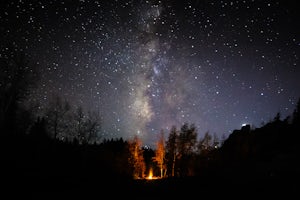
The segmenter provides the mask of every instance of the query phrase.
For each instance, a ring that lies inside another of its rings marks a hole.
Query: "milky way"
[[[41,77],[38,88],[31,93],[31,100],[40,103],[41,113],[53,96],[59,95],[66,99],[73,105],[81,105],[87,110],[95,110],[102,113],[102,129],[98,136],[111,138],[122,137],[126,139],[138,134],[145,144],[152,145],[161,129],[168,131],[172,125],[180,127],[183,122],[193,123],[197,126],[198,134],[203,136],[206,131],[222,136],[227,135],[245,123],[249,123],[256,127],[270,120],[279,112],[285,117],[291,114],[300,96],[299,41],[299,14],[296,3],[285,1],[121,1],[21,1],[2,1],[0,14],[1,30],[1,49],[11,42],[27,54],[31,63],[37,64]]]

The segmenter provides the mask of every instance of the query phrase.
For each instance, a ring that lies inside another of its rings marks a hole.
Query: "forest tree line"
[[[1,155],[7,167],[17,170],[30,169],[43,170],[57,174],[66,174],[70,173],[81,175],[122,176],[135,178],[146,178],[150,169],[154,171],[155,176],[162,177],[177,177],[198,176],[207,173],[225,173],[225,169],[232,169],[232,166],[239,167],[233,169],[243,169],[259,165],[262,173],[272,174],[281,173],[285,168],[284,163],[297,161],[299,154],[299,138],[300,100],[291,116],[281,120],[280,113],[275,116],[273,120],[261,127],[253,129],[248,125],[232,132],[227,139],[221,140],[216,136],[206,132],[203,137],[198,137],[198,131],[194,124],[185,123],[180,127],[173,126],[167,134],[162,130],[157,141],[155,149],[145,148],[137,136],[130,140],[99,138],[99,133],[101,129],[101,113],[85,111],[79,106],[75,107],[59,97],[55,97],[43,111],[42,115],[36,116],[36,106],[29,103],[30,92],[38,83],[39,76],[35,69],[27,60],[25,55],[15,51],[1,52],[0,85],[0,105]],[[297,169],[298,165],[296,163],[292,171]]]

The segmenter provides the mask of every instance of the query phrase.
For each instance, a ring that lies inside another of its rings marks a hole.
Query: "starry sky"
[[[168,1],[141,1],[129,0],[97,1],[87,0],[73,1],[62,0],[34,1],[1,1],[0,16],[1,50],[8,43],[12,43],[27,54],[31,63],[37,65],[41,77],[38,86],[31,94],[31,100],[39,102],[41,111],[55,94],[67,99],[73,105],[81,105],[86,110],[99,111],[102,115],[102,137],[128,139],[135,135],[139,136],[145,144],[153,145],[161,129],[168,131],[172,125],[179,127],[185,122],[196,125],[200,137],[207,131],[220,137],[229,134],[235,129],[239,129],[245,122],[259,128],[263,122],[268,122],[280,111],[282,118],[292,113],[300,96],[299,37],[299,7],[295,1],[212,1],[206,0]]]

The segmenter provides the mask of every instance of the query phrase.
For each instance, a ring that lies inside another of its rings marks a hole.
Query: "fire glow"
[[[154,176],[153,177],[153,172],[152,168],[150,168],[148,176],[145,178],[148,180],[158,179],[158,177]]]
[[[149,170],[149,174],[146,178],[146,179],[151,180],[153,179],[153,172],[152,168]]]

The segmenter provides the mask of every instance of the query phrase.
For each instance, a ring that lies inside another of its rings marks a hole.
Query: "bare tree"
[[[165,155],[165,144],[164,133],[162,129],[159,135],[159,138],[156,144],[156,146],[155,157],[153,159],[158,165],[160,169],[160,177],[162,178],[164,175],[164,171],[166,170]]]
[[[55,98],[51,101],[50,102],[46,110],[45,117],[46,115],[47,123],[47,127],[49,131],[53,138],[57,139],[59,136],[59,139],[63,139],[70,134],[66,133],[69,131],[70,125],[70,118],[68,119],[71,108],[70,104],[65,100],[63,102],[59,96],[55,96]]]
[[[73,135],[77,138],[80,143],[85,143],[86,138],[85,137],[85,125],[85,116],[83,110],[83,109],[80,105],[76,110],[74,114],[74,123],[76,123],[72,126],[74,126],[74,133]]]
[[[81,144],[88,143],[92,143],[97,142],[100,138],[98,134],[99,133],[101,128],[100,123],[101,118],[99,114],[99,113],[88,111],[90,112],[84,112],[82,107],[80,106],[79,106],[74,114],[73,121],[74,119],[74,124],[73,126],[75,127],[73,135],[76,137]]]
[[[85,122],[85,131],[88,144],[89,143],[95,143],[99,142],[101,138],[99,134],[99,133],[101,129],[101,117],[99,113],[100,112],[93,112],[89,111],[87,114],[87,118]]]

